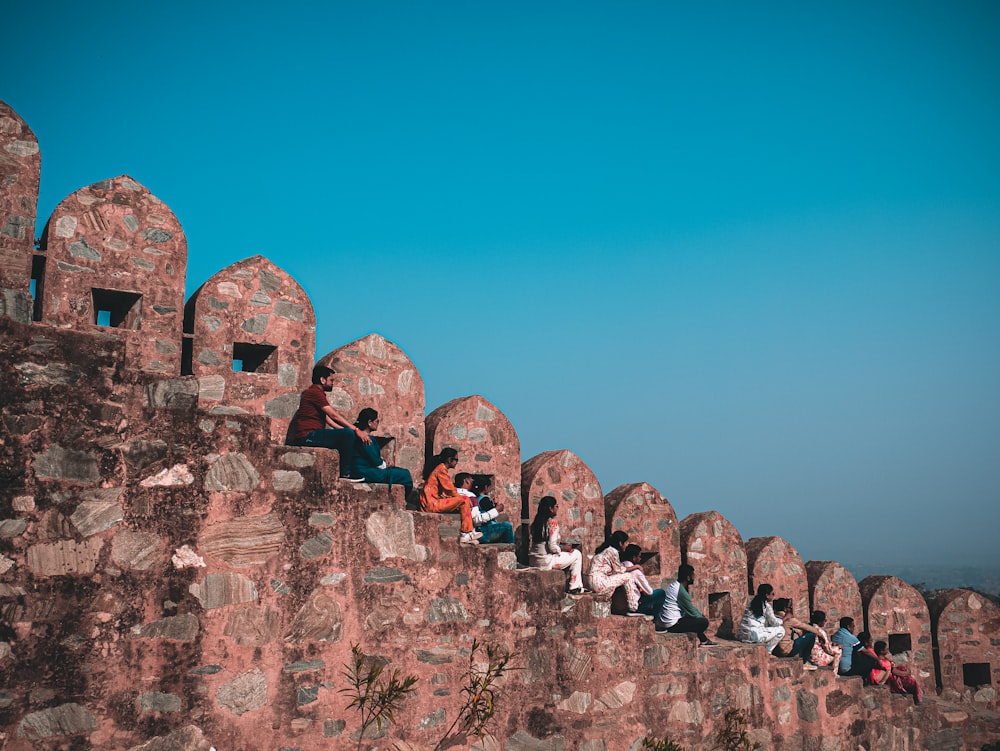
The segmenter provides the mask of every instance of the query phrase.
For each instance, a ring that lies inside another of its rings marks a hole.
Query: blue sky
[[[745,535],[781,534],[808,559],[995,564],[1000,506],[1000,8],[992,2],[714,3],[704,7],[668,2],[436,3],[175,3],[144,6],[112,0],[98,5],[24,4],[6,11],[0,94],[37,132],[43,156],[39,228],[63,196],[97,180],[128,173],[170,205],[189,240],[188,293],[225,265],[261,252],[298,279],[312,296],[319,322],[318,355],[375,330],[403,347],[425,377],[429,409],[457,396],[481,393],[504,411],[519,430],[524,459],[552,448],[571,448],[593,468],[606,492],[623,482],[649,481],[670,499],[680,516],[714,507]]]

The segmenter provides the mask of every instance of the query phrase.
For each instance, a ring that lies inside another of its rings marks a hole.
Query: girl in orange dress
[[[461,533],[458,541],[465,544],[477,544],[481,533],[475,532],[472,520],[470,499],[458,493],[449,474],[449,470],[455,468],[458,463],[457,449],[446,447],[439,454],[432,457],[426,464],[423,475],[425,482],[420,491],[420,505],[423,512],[442,513],[458,510],[461,518]]]

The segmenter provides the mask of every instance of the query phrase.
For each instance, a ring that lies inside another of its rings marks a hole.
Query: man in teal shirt
[[[678,570],[677,579],[666,588],[666,595],[662,609],[654,620],[656,632],[685,633],[696,633],[701,646],[712,646],[716,645],[705,635],[709,622],[693,604],[688,589],[695,582],[694,567],[683,563]]]

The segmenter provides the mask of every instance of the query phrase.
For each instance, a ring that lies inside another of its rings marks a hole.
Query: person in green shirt
[[[677,579],[666,588],[666,594],[663,605],[658,616],[654,618],[656,632],[685,633],[695,633],[699,640],[700,646],[716,646],[705,634],[709,622],[693,604],[688,589],[695,582],[694,567],[683,563],[678,569]]]

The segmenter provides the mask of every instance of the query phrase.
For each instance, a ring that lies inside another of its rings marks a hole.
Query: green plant
[[[456,740],[456,736],[474,735],[480,739],[487,733],[486,728],[496,712],[496,684],[506,673],[514,656],[513,652],[494,644],[484,645],[474,639],[469,657],[469,665],[464,675],[465,681],[462,691],[464,702],[444,736],[434,747],[434,751],[439,751]],[[486,665],[482,667],[476,664],[476,657],[485,651]]]
[[[666,737],[657,740],[654,736],[645,736],[642,741],[642,748],[646,751],[685,751],[682,747]]]
[[[379,732],[384,725],[393,721],[395,712],[405,698],[416,691],[413,687],[417,680],[414,675],[401,676],[397,668],[386,674],[386,664],[365,655],[357,644],[351,644],[352,660],[344,672],[348,685],[339,692],[352,697],[349,708],[357,707],[361,715],[361,726],[358,738],[359,750],[367,731],[373,724]]]
[[[746,729],[749,723],[749,716],[742,710],[733,709],[726,712],[724,716],[724,727],[719,730],[716,736],[717,748],[723,751],[755,751],[761,748],[760,742],[752,742]]]

